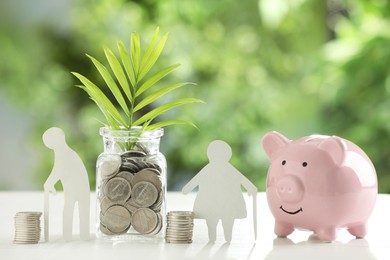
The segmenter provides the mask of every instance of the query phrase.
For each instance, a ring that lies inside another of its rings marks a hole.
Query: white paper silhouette
[[[72,240],[73,218],[75,205],[77,201],[79,215],[80,235],[81,239],[86,240],[90,238],[89,222],[90,220],[90,190],[88,176],[86,169],[81,159],[76,152],[71,149],[67,144],[65,139],[65,135],[62,129],[54,127],[47,130],[43,135],[43,141],[46,146],[54,151],[54,165],[52,170],[44,185],[45,197],[45,207],[44,211],[45,225],[45,240],[48,241],[49,237],[48,220],[49,222],[49,192],[55,192],[54,185],[60,180],[63,186],[64,198],[63,221],[63,236],[66,241]]]
[[[207,152],[209,163],[183,187],[182,192],[186,194],[193,190],[196,186],[200,187],[195,201],[193,210],[195,214],[195,218],[205,219],[207,224],[208,229],[209,241],[213,243],[216,239],[216,226],[221,219],[224,232],[224,236],[226,241],[230,242],[232,238],[232,231],[235,219],[245,218],[247,214],[245,202],[241,189],[241,185],[247,190],[249,195],[253,196],[254,202],[253,215],[255,238],[257,237],[257,225],[256,221],[257,217],[256,213],[257,211],[256,202],[257,188],[243,175],[233,166],[229,162],[232,155],[232,151],[229,145],[223,141],[219,140],[215,140],[209,144]]]

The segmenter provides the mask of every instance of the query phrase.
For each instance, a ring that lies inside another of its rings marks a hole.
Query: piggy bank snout
[[[304,187],[302,181],[297,177],[293,175],[288,175],[283,177],[278,181],[276,185],[277,191],[278,196],[280,197],[282,201],[287,202],[293,203],[298,202],[303,198],[304,192]]]

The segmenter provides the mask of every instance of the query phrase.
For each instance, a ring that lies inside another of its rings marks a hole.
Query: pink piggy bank
[[[277,236],[285,237],[293,232],[295,228],[313,230],[321,241],[332,241],[336,239],[338,229],[345,228],[354,236],[361,238],[367,234],[367,221],[374,207],[377,194],[377,180],[375,168],[369,158],[358,146],[347,140],[334,136],[328,136],[314,135],[291,141],[281,134],[276,132],[269,132],[263,137],[262,142],[263,147],[270,160],[270,165],[267,178],[266,193],[269,207],[275,219],[274,231]]]

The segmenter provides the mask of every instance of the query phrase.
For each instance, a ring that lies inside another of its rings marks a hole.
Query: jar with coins
[[[159,150],[160,139],[163,134],[163,129],[149,130],[144,130],[140,127],[134,127],[130,130],[111,130],[107,128],[101,128],[99,133],[103,136],[104,152],[98,157],[97,164],[96,189],[97,199],[96,234],[98,238],[104,238],[112,240],[147,239],[164,239],[166,208],[166,160],[164,156]]]

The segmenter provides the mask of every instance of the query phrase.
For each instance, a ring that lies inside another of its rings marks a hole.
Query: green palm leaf
[[[204,103],[201,100],[193,98],[182,98],[184,99],[180,99],[173,101],[167,103],[158,107],[147,113],[132,124],[137,125],[139,125],[144,123],[151,119],[156,117],[162,114],[171,109],[181,105],[193,103]]]
[[[91,98],[96,104],[99,108],[105,117],[108,123],[111,127],[111,128],[115,130],[119,130],[120,128],[119,124],[116,121],[111,115],[112,114],[107,113],[107,109],[102,107],[101,107],[100,103],[96,100],[92,98]]]
[[[134,107],[133,111],[135,112],[139,110],[153,102],[161,97],[174,90],[178,88],[189,84],[193,84],[194,83],[185,82],[183,83],[181,83],[173,84],[160,90],[150,94],[150,95],[147,96],[140,102]]]
[[[135,93],[136,86],[137,82],[136,83],[136,78],[131,60],[129,55],[122,41],[118,41],[118,48],[120,52],[120,54],[121,60],[126,72],[131,84],[133,88],[133,93]]]
[[[150,57],[144,57],[143,65],[140,70],[139,73],[138,79],[140,82],[153,66],[159,57],[164,47],[168,37],[168,33],[166,33],[162,38],[157,45],[153,50],[150,55],[147,55]]]
[[[135,97],[137,97],[140,95],[155,84],[156,83],[166,76],[178,67],[181,65],[179,64],[175,64],[168,67],[157,72],[142,84],[135,94]]]
[[[155,48],[156,44],[158,40],[159,31],[159,27],[157,27],[155,31],[151,41],[146,50],[141,62],[140,70],[143,71],[145,68],[145,64],[146,66],[147,61],[149,61],[151,55]]]
[[[140,81],[138,73],[139,74],[141,49],[140,48],[140,41],[139,36],[137,32],[133,32],[131,35],[131,42],[130,46],[132,62],[133,62],[133,66],[136,77],[136,81]]]
[[[154,130],[160,128],[166,127],[166,126],[182,124],[193,126],[195,128],[197,128],[196,125],[189,121],[183,120],[167,120],[169,121],[164,121],[153,124],[150,125],[145,128],[147,130]]]
[[[116,108],[98,87],[81,74],[74,72],[71,73],[74,75],[84,84],[85,88],[83,88],[93,100],[99,104],[99,108],[103,109],[109,113],[115,121],[123,125],[124,126],[126,126],[126,123]]]
[[[78,87],[82,89],[86,92],[87,92],[90,97],[90,99],[94,101],[103,114],[107,121],[111,126],[114,129],[119,129],[119,125],[118,124],[111,115],[112,114],[109,114],[107,109],[102,107],[98,101],[92,97],[93,95],[89,90],[88,88],[82,85],[75,85]]]
[[[124,99],[123,96],[114,80],[105,66],[101,64],[98,60],[93,57],[89,55],[86,55],[90,58],[101,75],[109,88],[115,97],[119,104],[128,116],[129,114],[130,116],[130,112]]]
[[[113,72],[121,86],[123,91],[126,95],[128,99],[128,100],[132,101],[132,97],[127,79],[123,70],[122,67],[117,59],[110,49],[106,48],[104,50],[107,59]]]

